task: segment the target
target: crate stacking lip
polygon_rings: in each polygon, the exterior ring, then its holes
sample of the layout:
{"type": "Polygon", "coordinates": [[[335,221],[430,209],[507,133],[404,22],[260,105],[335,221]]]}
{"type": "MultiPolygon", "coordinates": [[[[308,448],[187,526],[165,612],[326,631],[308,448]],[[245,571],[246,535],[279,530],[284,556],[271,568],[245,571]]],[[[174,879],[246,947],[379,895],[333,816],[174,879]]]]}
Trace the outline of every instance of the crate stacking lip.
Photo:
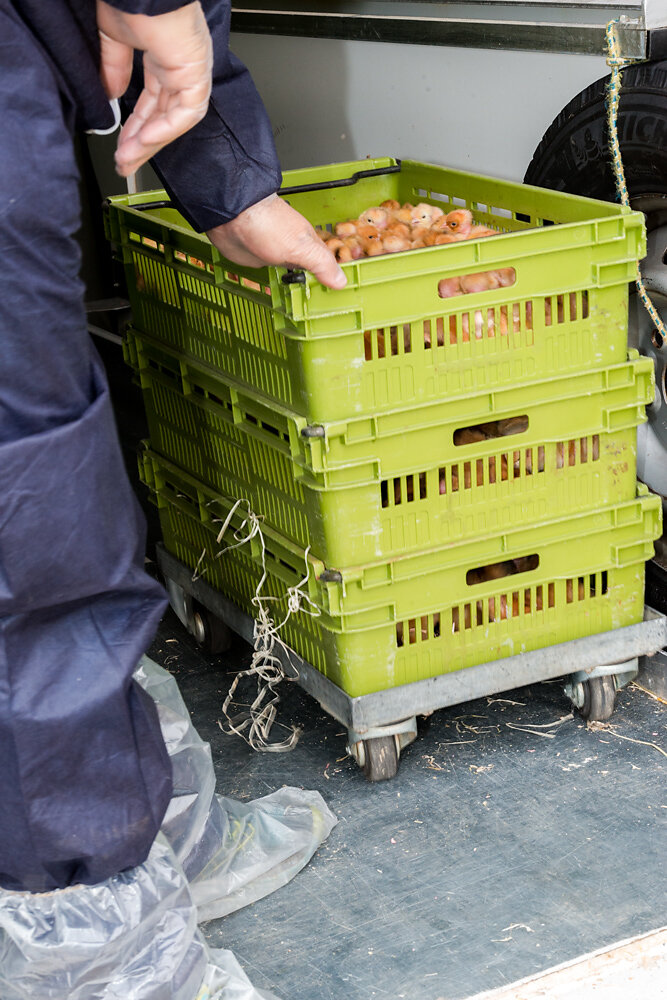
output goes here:
{"type": "MultiPolygon", "coordinates": [[[[639,483],[636,499],[594,511],[541,524],[511,529],[491,538],[459,544],[455,549],[424,552],[390,562],[335,571],[263,524],[265,581],[260,591],[276,623],[286,616],[288,591],[304,594],[300,610],[289,617],[281,633],[284,642],[349,694],[357,696],[640,621],[643,613],[644,562],[653,554],[653,543],[661,528],[661,500],[639,483]],[[495,566],[493,578],[482,579],[487,568],[495,566]]],[[[157,502],[166,548],[253,617],[258,611],[253,603],[262,574],[262,545],[258,535],[239,547],[229,548],[248,532],[242,505],[233,512],[223,540],[218,534],[234,505],[147,448],[141,456],[142,477],[157,502]]]]}
{"type": "Polygon", "coordinates": [[[285,173],[285,185],[334,184],[370,167],[373,177],[362,176],[354,184],[286,194],[286,199],[315,225],[325,226],[353,216],[387,198],[435,204],[445,211],[466,205],[479,223],[498,230],[497,236],[370,258],[342,265],[349,280],[345,290],[327,290],[308,274],[293,275],[280,268],[247,269],[226,261],[204,236],[195,233],[159,191],[110,198],[106,214],[107,233],[124,265],[135,325],[186,355],[218,368],[316,423],[421,404],[479,388],[494,390],[557,374],[624,361],[626,347],[628,285],[645,250],[644,216],[625,207],[405,160],[400,165],[388,158],[285,173]],[[442,298],[443,280],[501,271],[509,285],[442,298]]]}
{"type": "Polygon", "coordinates": [[[501,532],[507,524],[532,523],[635,497],[637,424],[645,418],[644,404],[653,398],[652,362],[639,357],[623,365],[557,382],[561,395],[549,401],[549,384],[511,392],[511,404],[497,411],[481,411],[488,398],[469,397],[446,407],[448,418],[427,432],[428,416],[404,412],[394,434],[384,441],[382,460],[375,460],[372,440],[367,447],[370,461],[321,470],[330,455],[326,442],[339,443],[341,427],[324,427],[325,438],[303,438],[304,421],[229,380],[130,330],[125,343],[126,358],[138,373],[143,388],[152,447],[211,488],[233,499],[244,497],[274,530],[311,550],[328,565],[338,567],[389,559],[408,552],[501,532]],[[480,427],[497,436],[486,437],[480,427]]]}

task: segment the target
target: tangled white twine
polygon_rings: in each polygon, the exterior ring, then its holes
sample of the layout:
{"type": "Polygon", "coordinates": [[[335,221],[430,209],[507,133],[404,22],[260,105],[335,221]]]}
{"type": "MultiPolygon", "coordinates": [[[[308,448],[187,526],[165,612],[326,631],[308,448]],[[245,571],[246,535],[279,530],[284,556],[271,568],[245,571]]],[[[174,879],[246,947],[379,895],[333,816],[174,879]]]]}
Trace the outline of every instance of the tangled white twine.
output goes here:
{"type": "MultiPolygon", "coordinates": [[[[621,204],[630,207],[630,201],[621,154],[617,124],[623,68],[638,61],[621,56],[617,30],[620,19],[616,19],[609,22],[606,27],[606,38],[608,51],[607,62],[610,68],[610,77],[607,87],[607,121],[612,162],[617,191],[621,204]]],[[[639,296],[654,325],[663,337],[667,337],[667,329],[648,295],[642,276],[639,262],[637,262],[635,281],[639,296]]]]}
{"type": "MultiPolygon", "coordinates": [[[[277,626],[273,620],[266,605],[270,602],[278,603],[286,598],[260,594],[267,577],[265,540],[261,528],[261,517],[253,513],[248,499],[242,498],[235,502],[221,526],[215,541],[220,544],[238,507],[243,504],[247,507],[247,514],[233,534],[235,542],[220,549],[212,558],[220,558],[227,552],[248,543],[253,537],[258,537],[261,545],[262,574],[251,602],[257,610],[253,631],[253,652],[249,669],[237,672],[221,708],[227,724],[217,721],[223,732],[240,736],[256,751],[279,753],[290,751],[296,746],[302,730],[295,726],[283,726],[289,730],[289,735],[282,741],[269,743],[268,738],[276,717],[280,696],[276,689],[283,680],[293,681],[298,679],[298,672],[291,660],[291,650],[287,647],[278,634],[292,615],[300,611],[316,618],[321,612],[302,588],[307,584],[310,573],[308,558],[310,547],[305,550],[306,573],[299,583],[287,588],[287,614],[277,626]],[[230,717],[229,709],[240,681],[246,677],[257,677],[257,694],[246,714],[230,717]],[[284,668],[287,662],[295,675],[290,677],[284,668]]],[[[197,574],[206,554],[205,548],[195,568],[193,580],[198,578],[197,574]]]]}

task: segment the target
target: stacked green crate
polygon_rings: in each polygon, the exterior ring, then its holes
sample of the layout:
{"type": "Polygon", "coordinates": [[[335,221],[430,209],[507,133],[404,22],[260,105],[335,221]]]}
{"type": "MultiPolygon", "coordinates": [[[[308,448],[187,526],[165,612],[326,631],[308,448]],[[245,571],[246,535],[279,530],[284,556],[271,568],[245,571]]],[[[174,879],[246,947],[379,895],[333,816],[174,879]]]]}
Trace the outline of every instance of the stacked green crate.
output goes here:
{"type": "Polygon", "coordinates": [[[303,437],[306,420],[217,373],[199,366],[143,334],[129,330],[125,354],[143,386],[152,447],[225,497],[244,496],[272,527],[304,548],[309,545],[328,567],[341,567],[397,558],[412,550],[446,546],[498,533],[516,520],[532,524],[630,498],[635,494],[635,431],[653,394],[652,362],[635,354],[624,364],[579,372],[497,392],[448,399],[412,413],[413,426],[402,425],[406,411],[385,414],[388,425],[378,416],[373,432],[358,433],[359,419],[324,426],[324,437],[303,437]],[[460,429],[488,423],[489,414],[515,432],[471,443],[457,443],[460,429]]]}
{"type": "MultiPolygon", "coordinates": [[[[304,610],[288,618],[281,632],[282,639],[349,695],[354,697],[633,623],[642,619],[644,566],[660,528],[660,507],[641,485],[635,498],[544,523],[509,525],[502,534],[461,543],[448,550],[417,551],[401,559],[332,571],[320,560],[266,525],[249,544],[229,549],[218,533],[235,505],[150,449],[142,456],[142,477],[156,497],[166,548],[249,614],[256,614],[255,596],[262,565],[267,568],[261,596],[285,595],[298,587],[305,596],[304,610]],[[510,571],[483,583],[478,582],[480,568],[491,566],[510,571]]],[[[247,508],[241,504],[231,516],[230,527],[243,534],[247,508]]],[[[278,621],[286,617],[287,601],[266,600],[278,621]]]]}
{"type": "Polygon", "coordinates": [[[261,550],[256,543],[220,554],[219,527],[239,498],[264,520],[269,593],[286,592],[308,574],[307,591],[318,616],[301,611],[285,624],[285,640],[349,694],[361,694],[638,621],[642,614],[643,565],[659,532],[660,509],[655,497],[636,495],[635,433],[654,391],[651,362],[626,354],[627,284],[644,246],[642,217],[624,208],[413,163],[363,162],[288,174],[285,182],[302,188],[287,199],[316,225],[331,225],[387,198],[472,208],[476,220],[499,230],[499,236],[345,264],[349,284],[342,292],[325,289],[311,277],[271,268],[253,272],[227,263],[168,206],[155,205],[155,193],[111,199],[107,229],[125,263],[136,329],[129,334],[126,352],[144,388],[152,446],[144,461],[144,477],[156,494],[167,548],[248,612],[261,574],[261,550]],[[510,269],[515,279],[506,287],[448,299],[438,296],[441,279],[498,268],[510,269]],[[373,175],[340,187],[310,188],[369,168],[373,175]]]}

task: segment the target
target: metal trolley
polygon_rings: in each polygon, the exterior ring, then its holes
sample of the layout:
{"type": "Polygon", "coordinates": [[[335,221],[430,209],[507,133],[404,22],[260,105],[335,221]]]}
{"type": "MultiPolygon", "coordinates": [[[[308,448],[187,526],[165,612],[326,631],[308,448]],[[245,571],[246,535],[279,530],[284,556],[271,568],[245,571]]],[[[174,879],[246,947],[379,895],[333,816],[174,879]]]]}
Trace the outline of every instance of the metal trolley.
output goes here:
{"type": "MultiPolygon", "coordinates": [[[[602,721],[612,716],[616,692],[638,675],[638,657],[652,655],[667,645],[667,618],[646,606],[643,622],[602,633],[596,634],[357,697],[351,697],[293,651],[276,650],[289,676],[297,670],[297,683],[317,701],[325,711],[348,729],[348,750],[371,782],[395,776],[401,751],[417,737],[416,716],[529,684],[562,677],[566,663],[568,672],[564,679],[564,692],[585,719],[602,721]]],[[[211,653],[223,652],[229,645],[232,630],[252,644],[254,620],[202,579],[193,580],[193,571],[158,544],[157,563],[164,578],[171,605],[178,618],[199,643],[211,653]]]]}

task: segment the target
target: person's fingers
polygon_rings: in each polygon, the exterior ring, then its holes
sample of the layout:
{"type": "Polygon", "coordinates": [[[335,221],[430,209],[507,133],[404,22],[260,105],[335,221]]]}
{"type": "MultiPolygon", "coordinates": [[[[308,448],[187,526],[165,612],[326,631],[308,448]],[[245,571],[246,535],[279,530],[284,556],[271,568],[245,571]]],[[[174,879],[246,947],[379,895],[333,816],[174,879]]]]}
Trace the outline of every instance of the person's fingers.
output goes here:
{"type": "MultiPolygon", "coordinates": [[[[139,118],[141,138],[147,145],[159,144],[164,145],[193,126],[205,115],[208,105],[208,91],[199,85],[179,91],[172,91],[163,83],[159,81],[157,95],[153,91],[142,108],[139,118]]],[[[132,134],[137,135],[138,131],[132,128],[132,134]]]]}
{"type": "Polygon", "coordinates": [[[119,98],[124,94],[129,84],[132,72],[133,52],[132,48],[107,36],[104,32],[100,31],[100,74],[105,91],[109,99],[119,98]]]}
{"type": "Polygon", "coordinates": [[[223,255],[235,263],[251,267],[273,264],[308,270],[324,285],[333,289],[343,288],[347,283],[347,278],[333,255],[319,239],[309,222],[295,210],[276,195],[272,195],[244,211],[235,219],[208,232],[208,236],[223,255]]]}
{"type": "Polygon", "coordinates": [[[138,134],[148,121],[156,112],[158,104],[158,89],[149,78],[135,105],[133,111],[124,124],[120,135],[126,142],[138,134]]]}
{"type": "Polygon", "coordinates": [[[191,86],[180,89],[169,79],[169,75],[159,69],[154,73],[147,64],[145,71],[145,87],[132,114],[123,127],[116,152],[116,164],[118,172],[124,175],[133,172],[163,147],[190,129],[205,115],[208,105],[209,89],[205,80],[195,78],[195,83],[191,86]]]}
{"type": "Polygon", "coordinates": [[[315,235],[311,239],[309,235],[303,240],[302,245],[288,262],[289,266],[301,268],[309,271],[324,285],[333,289],[343,288],[347,283],[347,279],[334,256],[315,235]]]}
{"type": "Polygon", "coordinates": [[[123,176],[134,172],[172,140],[190,129],[200,119],[190,111],[176,107],[166,114],[151,118],[145,122],[128,122],[134,130],[127,132],[122,129],[115,155],[116,169],[123,176]]]}
{"type": "Polygon", "coordinates": [[[132,49],[144,51],[144,89],[121,133],[116,156],[117,171],[124,176],[132,173],[163,147],[194,126],[206,113],[210,96],[213,58],[211,39],[200,2],[193,2],[166,14],[152,16],[127,14],[98,0],[97,13],[102,49],[102,75],[108,92],[113,89],[113,96],[121,96],[130,80],[132,49]]]}

